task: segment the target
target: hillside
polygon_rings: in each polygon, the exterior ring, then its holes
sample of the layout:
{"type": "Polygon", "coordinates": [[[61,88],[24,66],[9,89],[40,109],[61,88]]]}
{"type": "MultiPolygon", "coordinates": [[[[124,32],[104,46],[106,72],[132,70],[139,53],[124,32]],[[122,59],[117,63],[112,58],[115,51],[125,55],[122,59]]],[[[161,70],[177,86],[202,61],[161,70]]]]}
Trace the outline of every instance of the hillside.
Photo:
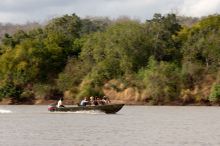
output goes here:
{"type": "Polygon", "coordinates": [[[34,24],[19,26],[19,30],[17,31],[16,25],[7,26],[1,25],[1,33],[8,33],[2,37],[2,43],[0,47],[0,98],[4,101],[8,99],[13,104],[31,104],[56,100],[63,96],[69,102],[77,102],[85,97],[94,96],[102,96],[106,95],[116,102],[123,102],[131,104],[178,105],[193,104],[204,105],[219,104],[220,100],[220,82],[219,78],[220,50],[220,15],[217,14],[203,17],[199,19],[195,18],[180,16],[173,14],[154,14],[153,19],[142,22],[123,17],[116,20],[111,20],[107,18],[80,18],[76,14],[72,14],[52,19],[43,27],[38,27],[38,24],[34,24]]]}

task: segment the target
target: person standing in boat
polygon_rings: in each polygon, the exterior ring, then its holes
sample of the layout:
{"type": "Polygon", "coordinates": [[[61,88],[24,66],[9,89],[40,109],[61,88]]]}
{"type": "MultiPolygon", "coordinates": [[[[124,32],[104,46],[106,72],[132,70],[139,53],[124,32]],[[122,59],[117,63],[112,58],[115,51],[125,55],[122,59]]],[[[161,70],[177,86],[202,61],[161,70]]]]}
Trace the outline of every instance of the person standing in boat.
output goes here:
{"type": "Polygon", "coordinates": [[[63,98],[60,98],[60,99],[57,104],[58,109],[60,107],[64,107],[63,102],[63,98]]]}

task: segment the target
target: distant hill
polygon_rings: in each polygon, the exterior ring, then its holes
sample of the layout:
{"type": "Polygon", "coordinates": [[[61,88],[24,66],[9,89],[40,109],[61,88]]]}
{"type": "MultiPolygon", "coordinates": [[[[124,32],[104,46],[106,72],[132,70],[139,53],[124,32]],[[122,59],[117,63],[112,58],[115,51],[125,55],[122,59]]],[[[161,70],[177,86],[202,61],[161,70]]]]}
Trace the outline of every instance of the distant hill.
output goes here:
{"type": "Polygon", "coordinates": [[[42,27],[42,25],[36,22],[30,22],[32,23],[27,23],[22,25],[18,24],[13,24],[9,23],[5,24],[0,23],[0,41],[1,39],[4,35],[6,33],[11,34],[11,35],[15,33],[16,31],[21,30],[27,31],[33,29],[33,28],[42,27]]]}
{"type": "Polygon", "coordinates": [[[197,17],[193,17],[181,16],[177,16],[177,18],[179,22],[182,26],[186,26],[191,27],[192,26],[200,20],[201,19],[197,17]]]}
{"type": "MultiPolygon", "coordinates": [[[[18,24],[6,23],[7,24],[0,23],[0,41],[6,32],[7,33],[11,35],[15,33],[16,31],[20,30],[27,31],[38,27],[42,27],[43,25],[36,22],[29,22],[25,24],[20,25],[22,24],[18,24]]],[[[189,26],[189,27],[193,25],[194,24],[199,21],[199,18],[194,17],[178,16],[177,17],[177,18],[180,24],[182,25],[189,26]]],[[[93,20],[94,22],[93,18],[88,18],[84,20],[90,19],[88,20],[93,20]]],[[[99,20],[96,17],[95,21],[99,20]]],[[[109,19],[108,21],[110,21],[109,19]]]]}

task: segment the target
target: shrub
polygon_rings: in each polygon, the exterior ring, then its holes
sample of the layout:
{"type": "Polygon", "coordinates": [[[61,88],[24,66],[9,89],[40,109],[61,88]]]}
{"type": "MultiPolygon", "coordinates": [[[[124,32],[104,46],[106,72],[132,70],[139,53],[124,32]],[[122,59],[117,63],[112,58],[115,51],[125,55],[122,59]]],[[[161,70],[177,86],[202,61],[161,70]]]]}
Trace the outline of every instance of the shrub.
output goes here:
{"type": "Polygon", "coordinates": [[[181,75],[181,80],[183,84],[184,88],[188,88],[192,89],[194,85],[195,84],[202,80],[204,69],[201,63],[197,62],[192,62],[186,61],[184,62],[183,63],[181,75]]]}
{"type": "Polygon", "coordinates": [[[100,87],[96,86],[95,87],[90,84],[88,84],[83,86],[82,86],[80,91],[78,95],[77,96],[78,99],[80,99],[84,97],[97,96],[103,96],[104,94],[102,91],[102,89],[100,87]]]}
{"type": "Polygon", "coordinates": [[[49,90],[46,94],[44,98],[44,99],[49,100],[57,100],[62,97],[64,96],[63,93],[63,92],[56,88],[53,88],[49,89],[49,90]]]}
{"type": "Polygon", "coordinates": [[[33,91],[28,90],[23,92],[22,92],[20,96],[21,99],[25,99],[30,100],[34,99],[35,96],[33,91]]]}
{"type": "Polygon", "coordinates": [[[12,99],[12,104],[17,103],[15,104],[19,103],[32,104],[34,103],[35,96],[33,92],[34,91],[29,90],[23,91],[20,95],[20,97],[15,99],[16,98],[12,99]]]}
{"type": "Polygon", "coordinates": [[[69,75],[64,73],[60,73],[59,76],[59,78],[57,80],[57,84],[60,90],[64,91],[68,89],[71,89],[72,86],[74,86],[72,77],[69,75]]]}
{"type": "Polygon", "coordinates": [[[211,92],[209,97],[209,101],[214,102],[215,103],[220,101],[220,84],[215,83],[212,85],[211,92]]]}
{"type": "Polygon", "coordinates": [[[17,99],[19,98],[21,93],[22,93],[22,88],[20,86],[13,84],[15,83],[9,82],[5,82],[0,88],[0,97],[3,98],[9,97],[12,98],[17,99]]]}
{"type": "Polygon", "coordinates": [[[34,84],[33,89],[35,94],[37,98],[40,97],[45,97],[48,92],[52,87],[50,85],[44,84],[34,84]]]}
{"type": "Polygon", "coordinates": [[[58,75],[58,80],[57,78],[56,83],[59,89],[63,91],[68,90],[72,90],[72,88],[76,87],[81,83],[85,75],[88,74],[89,70],[90,70],[89,67],[84,67],[86,66],[81,63],[83,62],[74,58],[70,58],[67,63],[63,72],[58,75]]]}
{"type": "Polygon", "coordinates": [[[191,90],[189,89],[184,89],[186,90],[182,89],[181,94],[180,100],[181,99],[183,103],[183,104],[192,103],[194,102],[194,97],[191,90]]]}
{"type": "Polygon", "coordinates": [[[52,86],[48,84],[37,84],[33,87],[35,88],[33,89],[36,96],[37,97],[43,98],[47,100],[57,100],[62,97],[63,97],[63,92],[56,87],[57,86],[52,86]]]}
{"type": "Polygon", "coordinates": [[[149,63],[148,67],[140,73],[143,79],[144,84],[146,91],[146,95],[154,101],[153,103],[155,103],[168,102],[175,99],[175,98],[179,97],[180,91],[180,82],[179,84],[180,79],[180,75],[178,67],[175,64],[161,61],[162,62],[158,62],[154,60],[155,59],[151,57],[149,61],[149,63]]]}

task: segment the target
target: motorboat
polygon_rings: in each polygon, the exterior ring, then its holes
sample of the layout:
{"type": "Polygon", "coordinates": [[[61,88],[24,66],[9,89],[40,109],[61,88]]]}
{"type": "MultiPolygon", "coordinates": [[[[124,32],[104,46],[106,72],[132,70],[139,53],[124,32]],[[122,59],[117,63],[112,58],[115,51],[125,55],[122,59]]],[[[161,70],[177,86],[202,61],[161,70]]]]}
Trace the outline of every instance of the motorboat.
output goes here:
{"type": "Polygon", "coordinates": [[[124,105],[125,104],[112,104],[98,105],[92,106],[94,105],[80,106],[70,106],[60,107],[56,107],[56,105],[52,104],[48,106],[48,110],[51,112],[69,112],[86,111],[99,111],[103,112],[107,114],[112,114],[116,113],[120,110],[121,110],[124,105]]]}

